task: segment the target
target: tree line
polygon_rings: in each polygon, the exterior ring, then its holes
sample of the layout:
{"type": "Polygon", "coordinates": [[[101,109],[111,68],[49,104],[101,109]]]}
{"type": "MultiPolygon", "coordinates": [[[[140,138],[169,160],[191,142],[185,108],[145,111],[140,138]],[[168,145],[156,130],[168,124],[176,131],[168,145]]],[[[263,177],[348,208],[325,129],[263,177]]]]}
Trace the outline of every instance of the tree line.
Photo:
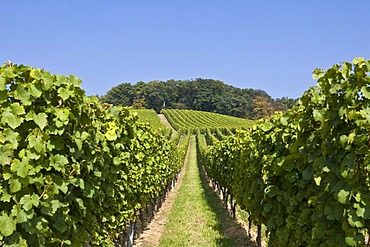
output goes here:
{"type": "Polygon", "coordinates": [[[286,97],[274,99],[264,91],[259,89],[243,89],[228,85],[219,80],[198,78],[193,80],[181,80],[151,81],[147,83],[140,81],[133,85],[129,83],[122,83],[110,89],[101,99],[103,102],[115,105],[131,106],[135,108],[144,108],[153,109],[158,112],[162,109],[188,109],[212,112],[244,118],[255,119],[269,117],[276,111],[284,111],[290,108],[295,104],[296,100],[286,97]]]}

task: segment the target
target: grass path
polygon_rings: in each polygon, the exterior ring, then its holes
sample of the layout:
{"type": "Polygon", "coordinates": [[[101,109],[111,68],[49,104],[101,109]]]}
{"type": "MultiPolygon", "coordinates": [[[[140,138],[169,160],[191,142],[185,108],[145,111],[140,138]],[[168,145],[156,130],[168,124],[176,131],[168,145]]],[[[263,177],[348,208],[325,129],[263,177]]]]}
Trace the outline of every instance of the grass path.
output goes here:
{"type": "MultiPolygon", "coordinates": [[[[166,198],[161,207],[154,217],[154,218],[147,227],[147,229],[140,235],[139,239],[135,239],[134,247],[156,247],[159,245],[159,241],[168,220],[169,215],[180,187],[182,183],[184,175],[186,172],[186,166],[180,171],[180,175],[178,179],[174,189],[169,192],[166,198]]],[[[188,148],[184,163],[185,165],[188,159],[189,153],[189,148],[188,148]]]]}
{"type": "Polygon", "coordinates": [[[196,141],[193,135],[190,140],[189,156],[186,166],[186,173],[184,177],[180,188],[176,198],[160,241],[159,246],[169,246],[173,247],[178,246],[203,246],[207,247],[214,246],[223,246],[227,247],[238,246],[255,246],[249,240],[245,231],[242,227],[233,221],[231,217],[221,203],[214,191],[209,188],[207,183],[202,179],[197,162],[196,141]]]}
{"type": "Polygon", "coordinates": [[[159,117],[161,121],[165,126],[169,128],[174,132],[176,132],[176,131],[173,127],[169,122],[167,118],[166,118],[164,114],[158,114],[159,117]]]}

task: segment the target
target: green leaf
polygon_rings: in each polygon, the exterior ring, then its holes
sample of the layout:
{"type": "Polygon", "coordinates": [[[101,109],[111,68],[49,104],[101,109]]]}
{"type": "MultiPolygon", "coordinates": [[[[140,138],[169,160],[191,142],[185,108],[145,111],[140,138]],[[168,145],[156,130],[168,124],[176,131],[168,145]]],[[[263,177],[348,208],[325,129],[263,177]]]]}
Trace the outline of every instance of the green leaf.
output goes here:
{"type": "Polygon", "coordinates": [[[77,77],[73,75],[69,75],[70,83],[75,87],[80,87],[82,81],[77,77]]]}
{"type": "Polygon", "coordinates": [[[326,230],[325,222],[318,222],[313,229],[313,233],[317,238],[321,238],[325,236],[326,230]]]}
{"type": "Polygon", "coordinates": [[[8,145],[0,145],[0,164],[3,165],[9,165],[11,163],[14,151],[11,149],[11,145],[7,144],[8,145]]]}
{"type": "Polygon", "coordinates": [[[64,219],[61,217],[57,217],[57,218],[54,224],[53,225],[57,231],[59,231],[61,233],[65,232],[68,228],[67,224],[66,224],[64,219]]]}
{"type": "Polygon", "coordinates": [[[365,119],[370,123],[370,107],[367,107],[361,110],[360,111],[361,116],[365,119]]]}
{"type": "Polygon", "coordinates": [[[348,136],[348,144],[352,144],[356,135],[355,133],[350,133],[348,136]]]}
{"type": "Polygon", "coordinates": [[[25,110],[23,106],[21,106],[17,101],[16,103],[12,103],[10,106],[11,109],[13,114],[17,115],[18,116],[25,114],[25,110]]]}
{"type": "Polygon", "coordinates": [[[1,122],[4,124],[8,124],[12,129],[15,129],[20,126],[24,119],[21,117],[15,115],[8,109],[6,109],[2,114],[1,122]]]}
{"type": "Polygon", "coordinates": [[[344,78],[349,78],[350,76],[350,75],[352,68],[352,64],[347,62],[345,63],[343,63],[341,73],[344,78]]]}
{"type": "Polygon", "coordinates": [[[14,74],[12,68],[7,69],[9,70],[1,71],[3,72],[2,74],[4,78],[12,78],[16,77],[16,74],[14,74]]]}
{"type": "Polygon", "coordinates": [[[44,90],[47,91],[51,89],[53,85],[53,78],[50,74],[49,72],[44,72],[42,75],[43,87],[44,90]]]}
{"type": "Polygon", "coordinates": [[[32,69],[30,75],[32,77],[38,80],[41,79],[42,75],[41,69],[32,69]]]}
{"type": "Polygon", "coordinates": [[[365,216],[366,208],[358,207],[356,211],[356,215],[359,217],[364,218],[365,216]]]}
{"type": "Polygon", "coordinates": [[[364,227],[364,220],[362,218],[358,217],[354,209],[350,209],[352,210],[349,210],[348,217],[348,223],[353,227],[361,228],[364,227]]]}
{"type": "Polygon", "coordinates": [[[78,148],[78,150],[82,150],[82,147],[83,143],[81,139],[79,139],[75,138],[74,141],[78,148]]]}
{"type": "Polygon", "coordinates": [[[325,122],[324,121],[325,119],[323,115],[320,111],[315,109],[314,111],[313,109],[313,116],[315,121],[325,122]]]}
{"type": "Polygon", "coordinates": [[[62,207],[66,207],[68,204],[61,203],[59,200],[52,200],[51,203],[51,207],[53,215],[58,209],[62,207]]]}
{"type": "Polygon", "coordinates": [[[66,108],[58,108],[55,110],[55,114],[58,119],[64,124],[67,124],[69,119],[69,110],[66,108]]]}
{"type": "Polygon", "coordinates": [[[6,82],[5,78],[0,75],[0,91],[6,90],[6,82]]]}
{"type": "Polygon", "coordinates": [[[50,166],[54,168],[55,170],[60,171],[64,170],[64,165],[68,164],[68,160],[65,156],[57,154],[58,155],[51,156],[50,161],[50,166]]]}
{"type": "Polygon", "coordinates": [[[19,223],[23,223],[28,221],[28,220],[33,218],[34,214],[34,212],[32,211],[27,211],[27,212],[22,209],[20,205],[16,204],[14,204],[12,209],[11,212],[11,216],[16,217],[16,222],[19,223]]]}
{"type": "Polygon", "coordinates": [[[20,188],[22,187],[21,184],[18,179],[10,179],[9,183],[10,185],[10,191],[13,193],[17,192],[22,189],[20,188]]]}
{"type": "Polygon", "coordinates": [[[337,199],[340,203],[344,204],[346,203],[349,196],[350,192],[343,189],[341,189],[337,195],[337,199]]]}
{"type": "Polygon", "coordinates": [[[13,231],[14,233],[16,229],[16,221],[12,218],[14,217],[9,217],[6,212],[2,211],[0,217],[0,232],[3,236],[7,237],[11,235],[12,235],[13,231]]]}
{"type": "Polygon", "coordinates": [[[7,194],[3,193],[2,197],[1,195],[0,201],[6,202],[10,202],[11,196],[12,198],[11,194],[7,194]]]}
{"type": "Polygon", "coordinates": [[[30,93],[26,90],[25,86],[21,85],[18,85],[14,93],[14,98],[17,99],[21,101],[23,105],[27,106],[32,104],[31,97],[30,93]]]}
{"type": "Polygon", "coordinates": [[[280,120],[281,124],[285,126],[289,125],[288,124],[287,118],[283,117],[281,117],[280,120]]]}
{"type": "Polygon", "coordinates": [[[28,141],[31,148],[33,147],[38,153],[41,153],[44,148],[45,142],[43,141],[41,136],[37,136],[33,135],[29,137],[28,141]]]}
{"type": "Polygon", "coordinates": [[[71,181],[74,185],[80,187],[81,189],[85,189],[85,187],[84,180],[80,178],[73,178],[71,181]]]}
{"type": "Polygon", "coordinates": [[[33,96],[34,98],[38,98],[42,95],[42,91],[38,90],[33,84],[30,84],[29,87],[29,91],[32,97],[33,96]]]}
{"type": "Polygon", "coordinates": [[[0,91],[0,104],[2,102],[6,102],[8,98],[8,94],[7,91],[0,91]]]}
{"type": "Polygon", "coordinates": [[[11,171],[15,172],[19,177],[23,178],[27,177],[29,169],[27,168],[28,164],[23,162],[24,161],[17,160],[19,159],[14,159],[12,164],[11,165],[11,171]]]}
{"type": "Polygon", "coordinates": [[[366,60],[362,57],[357,57],[353,59],[352,62],[352,63],[356,65],[365,61],[366,60]]]}
{"type": "Polygon", "coordinates": [[[22,197],[19,203],[21,204],[26,211],[30,210],[33,206],[38,207],[40,201],[38,196],[35,194],[31,195],[33,196],[27,194],[22,197]]]}
{"type": "Polygon", "coordinates": [[[40,113],[36,115],[35,114],[33,121],[34,119],[34,121],[40,128],[42,130],[44,129],[48,122],[47,119],[47,115],[44,113],[40,113]]]}
{"type": "MultiPolygon", "coordinates": [[[[13,150],[16,150],[19,144],[18,140],[19,141],[20,140],[19,133],[16,132],[10,129],[6,129],[4,132],[6,139],[10,144],[11,142],[11,146],[13,150]]],[[[1,140],[0,142],[1,144],[1,140]]]]}
{"type": "Polygon", "coordinates": [[[21,210],[18,212],[16,219],[17,217],[17,223],[23,223],[28,221],[28,216],[25,211],[21,210]]]}
{"type": "Polygon", "coordinates": [[[366,86],[363,86],[361,89],[362,96],[368,99],[370,99],[370,88],[366,86]]]}
{"type": "Polygon", "coordinates": [[[345,242],[350,246],[357,246],[357,241],[352,237],[345,237],[345,242]]]}
{"type": "Polygon", "coordinates": [[[317,186],[320,186],[321,182],[321,179],[323,178],[319,177],[314,177],[314,180],[317,186]]]}
{"type": "Polygon", "coordinates": [[[264,123],[260,125],[262,130],[265,132],[269,131],[270,130],[274,127],[274,124],[270,122],[265,122],[267,123],[264,123]]]}
{"type": "Polygon", "coordinates": [[[312,166],[307,167],[302,173],[302,176],[303,180],[310,180],[312,178],[313,174],[313,170],[312,166]]]}
{"type": "Polygon", "coordinates": [[[67,100],[69,97],[73,95],[74,91],[69,89],[63,88],[65,87],[60,87],[58,90],[58,94],[63,100],[67,100]]]}
{"type": "Polygon", "coordinates": [[[343,216],[343,212],[344,212],[343,206],[335,205],[336,206],[331,206],[327,205],[326,207],[325,205],[324,213],[327,217],[327,219],[332,220],[336,220],[340,221],[343,216]]]}
{"type": "Polygon", "coordinates": [[[108,130],[105,134],[105,137],[108,139],[106,140],[113,141],[117,139],[117,137],[116,133],[114,129],[112,129],[108,130]]]}
{"type": "Polygon", "coordinates": [[[82,199],[80,198],[75,198],[75,202],[76,201],[78,205],[80,210],[82,211],[83,215],[86,215],[86,208],[82,199]]]}
{"type": "Polygon", "coordinates": [[[316,68],[313,73],[312,76],[312,77],[314,80],[318,79],[324,75],[324,73],[323,69],[316,68]]]}

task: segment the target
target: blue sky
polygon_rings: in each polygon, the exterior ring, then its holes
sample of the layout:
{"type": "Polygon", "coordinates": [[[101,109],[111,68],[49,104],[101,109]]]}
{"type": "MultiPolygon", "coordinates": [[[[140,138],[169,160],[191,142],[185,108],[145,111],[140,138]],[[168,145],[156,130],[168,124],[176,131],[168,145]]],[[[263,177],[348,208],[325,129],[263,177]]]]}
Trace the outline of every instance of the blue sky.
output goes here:
{"type": "Polygon", "coordinates": [[[370,0],[305,1],[271,0],[254,1],[242,0],[194,0],[118,1],[76,0],[45,1],[14,0],[1,3],[0,64],[10,60],[14,63],[41,67],[54,73],[67,75],[72,73],[83,80],[82,86],[88,95],[103,95],[112,87],[124,82],[135,83],[139,81],[206,78],[222,80],[227,84],[242,88],[251,88],[264,90],[273,97],[299,97],[311,86],[317,84],[310,75],[316,67],[326,69],[337,63],[349,61],[358,56],[370,59],[370,0]]]}

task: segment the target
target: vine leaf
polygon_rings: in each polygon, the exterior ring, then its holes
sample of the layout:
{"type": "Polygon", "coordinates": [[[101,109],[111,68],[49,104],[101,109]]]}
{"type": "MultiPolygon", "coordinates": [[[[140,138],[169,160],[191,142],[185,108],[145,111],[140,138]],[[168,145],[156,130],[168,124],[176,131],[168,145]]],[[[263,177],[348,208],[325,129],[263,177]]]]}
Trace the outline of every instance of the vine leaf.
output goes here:
{"type": "Polygon", "coordinates": [[[38,206],[40,201],[39,202],[39,197],[35,194],[31,195],[33,196],[29,195],[24,195],[21,199],[19,203],[21,204],[26,211],[30,210],[33,206],[37,207],[38,206]]]}
{"type": "Polygon", "coordinates": [[[35,115],[33,119],[35,123],[39,126],[41,130],[43,130],[47,124],[48,120],[47,122],[47,115],[44,113],[40,113],[36,115],[35,115]]]}
{"type": "Polygon", "coordinates": [[[12,193],[19,192],[17,191],[21,190],[21,184],[18,179],[12,179],[9,182],[10,186],[10,190],[12,193]]]}
{"type": "Polygon", "coordinates": [[[10,217],[6,214],[7,213],[3,211],[1,215],[0,216],[0,233],[4,236],[6,237],[11,235],[16,229],[16,221],[12,218],[14,217],[10,217]]]}
{"type": "Polygon", "coordinates": [[[350,193],[350,192],[343,189],[341,189],[337,195],[338,201],[343,204],[345,204],[347,200],[350,193]]]}
{"type": "Polygon", "coordinates": [[[68,164],[68,160],[65,156],[57,154],[57,155],[52,156],[50,159],[50,164],[55,170],[59,171],[64,170],[63,166],[67,164],[68,164]]]}

